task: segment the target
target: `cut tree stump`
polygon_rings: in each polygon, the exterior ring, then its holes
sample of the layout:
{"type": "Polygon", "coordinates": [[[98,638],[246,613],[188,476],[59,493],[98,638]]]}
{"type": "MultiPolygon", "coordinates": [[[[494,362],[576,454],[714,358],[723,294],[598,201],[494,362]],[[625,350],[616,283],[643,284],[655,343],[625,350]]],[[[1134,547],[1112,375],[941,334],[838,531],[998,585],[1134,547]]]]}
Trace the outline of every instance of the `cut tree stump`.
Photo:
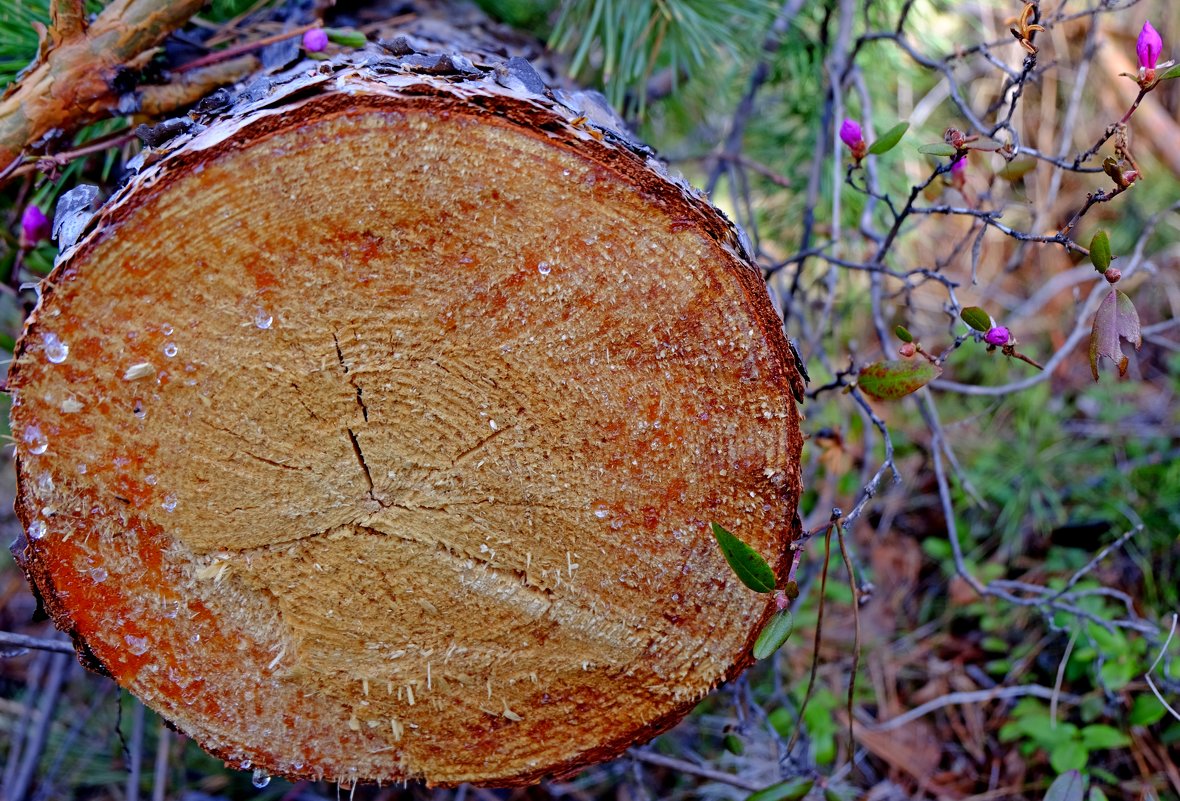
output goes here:
{"type": "Polygon", "coordinates": [[[287,777],[512,785],[567,774],[670,727],[708,692],[750,663],[749,648],[774,604],[738,583],[709,533],[712,520],[729,528],[786,573],[800,487],[799,374],[758,270],[727,220],[620,131],[596,124],[579,98],[538,85],[526,64],[423,55],[405,40],[267,78],[177,138],[148,150],[141,168],[64,251],[20,340],[10,374],[19,476],[17,511],[28,533],[16,553],[59,627],[71,633],[86,665],[108,673],[192,739],[233,765],[287,777]]]}

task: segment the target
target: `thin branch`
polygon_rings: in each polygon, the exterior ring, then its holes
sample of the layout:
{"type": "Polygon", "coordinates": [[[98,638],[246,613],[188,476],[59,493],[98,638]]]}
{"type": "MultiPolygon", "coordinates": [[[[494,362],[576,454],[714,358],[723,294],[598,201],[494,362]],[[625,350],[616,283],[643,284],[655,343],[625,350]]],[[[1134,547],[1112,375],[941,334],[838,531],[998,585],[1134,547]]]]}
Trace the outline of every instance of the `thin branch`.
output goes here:
{"type": "Polygon", "coordinates": [[[10,632],[0,631],[0,649],[8,648],[17,649],[31,649],[73,655],[75,651],[71,643],[67,641],[35,637],[10,632]]]}
{"type": "Polygon", "coordinates": [[[1180,721],[1180,713],[1167,702],[1153,680],[1151,676],[1164,656],[1176,632],[1178,617],[1178,613],[1173,613],[1171,626],[1167,637],[1151,666],[1144,677],[1149,687],[1166,710],[1176,719],[1180,721]]]}
{"type": "MultiPolygon", "coordinates": [[[[1038,685],[1023,685],[1012,687],[1001,687],[976,691],[952,692],[931,700],[902,714],[871,727],[873,731],[891,731],[902,727],[934,711],[953,705],[978,704],[998,700],[1010,700],[1023,697],[1034,697],[1050,700],[1055,696],[1055,689],[1038,685]]],[[[1076,696],[1067,694],[1063,697],[1070,703],[1075,703],[1080,699],[1076,696]]]]}
{"type": "Polygon", "coordinates": [[[695,764],[691,762],[662,755],[646,750],[635,748],[627,752],[630,757],[640,762],[670,769],[687,775],[691,775],[725,784],[749,791],[755,791],[763,788],[764,784],[751,781],[738,776],[695,764]]]}

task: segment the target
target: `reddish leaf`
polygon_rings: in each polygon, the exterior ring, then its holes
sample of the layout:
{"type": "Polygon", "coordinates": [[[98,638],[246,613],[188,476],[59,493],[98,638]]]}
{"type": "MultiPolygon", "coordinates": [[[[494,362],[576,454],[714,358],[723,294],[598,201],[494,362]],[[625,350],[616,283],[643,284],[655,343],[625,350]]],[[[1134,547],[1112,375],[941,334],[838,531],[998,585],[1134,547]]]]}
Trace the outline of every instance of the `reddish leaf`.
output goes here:
{"type": "Polygon", "coordinates": [[[878,362],[867,366],[860,371],[856,385],[867,395],[878,400],[895,400],[912,393],[941,375],[942,369],[925,360],[907,359],[878,362]]]}
{"type": "Polygon", "coordinates": [[[1107,357],[1116,363],[1120,376],[1125,376],[1129,360],[1121,351],[1119,338],[1125,339],[1139,349],[1142,344],[1140,324],[1137,312],[1130,298],[1122,292],[1112,289],[1103,301],[1095,315],[1090,342],[1089,355],[1092,372],[1095,381],[1099,381],[1098,362],[1100,357],[1107,357]]]}

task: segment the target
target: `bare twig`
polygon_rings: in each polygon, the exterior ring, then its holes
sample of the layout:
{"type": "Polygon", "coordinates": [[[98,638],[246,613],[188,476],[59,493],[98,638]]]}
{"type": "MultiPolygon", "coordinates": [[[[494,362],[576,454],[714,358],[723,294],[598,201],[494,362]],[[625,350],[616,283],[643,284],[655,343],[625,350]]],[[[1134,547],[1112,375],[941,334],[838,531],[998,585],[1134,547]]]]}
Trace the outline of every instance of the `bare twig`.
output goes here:
{"type": "Polygon", "coordinates": [[[683,760],[665,756],[643,749],[634,748],[627,752],[630,757],[643,763],[671,769],[687,775],[691,775],[750,791],[762,789],[763,785],[737,776],[683,760]]]}
{"type": "Polygon", "coordinates": [[[1166,653],[1176,632],[1179,614],[1173,613],[1169,633],[1152,664],[1144,676],[1146,682],[1156,697],[1168,712],[1176,719],[1180,721],[1180,713],[1167,702],[1153,680],[1151,676],[1166,653]]]}
{"type": "Polygon", "coordinates": [[[65,654],[75,654],[72,644],[67,641],[35,637],[10,632],[0,631],[0,647],[8,647],[16,649],[33,649],[65,654]]]}
{"type": "MultiPolygon", "coordinates": [[[[874,731],[890,731],[901,727],[939,709],[954,705],[985,703],[996,700],[1008,700],[1024,697],[1034,697],[1050,700],[1055,696],[1055,689],[1038,685],[1023,685],[1011,687],[1000,687],[984,690],[947,693],[893,718],[873,726],[874,731]]],[[[1066,700],[1073,703],[1079,699],[1075,696],[1065,695],[1066,700]]]]}

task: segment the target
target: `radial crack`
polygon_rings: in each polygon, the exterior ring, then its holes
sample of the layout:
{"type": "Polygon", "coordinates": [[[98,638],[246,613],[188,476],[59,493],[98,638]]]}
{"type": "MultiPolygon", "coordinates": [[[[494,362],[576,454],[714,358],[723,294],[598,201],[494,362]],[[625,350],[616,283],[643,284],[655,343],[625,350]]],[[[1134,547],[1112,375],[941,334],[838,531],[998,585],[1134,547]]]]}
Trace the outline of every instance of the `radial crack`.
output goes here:
{"type": "Polygon", "coordinates": [[[376,499],[374,495],[374,483],[371,474],[364,457],[357,436],[350,427],[347,431],[355,455],[367,481],[369,494],[376,499]]]}

